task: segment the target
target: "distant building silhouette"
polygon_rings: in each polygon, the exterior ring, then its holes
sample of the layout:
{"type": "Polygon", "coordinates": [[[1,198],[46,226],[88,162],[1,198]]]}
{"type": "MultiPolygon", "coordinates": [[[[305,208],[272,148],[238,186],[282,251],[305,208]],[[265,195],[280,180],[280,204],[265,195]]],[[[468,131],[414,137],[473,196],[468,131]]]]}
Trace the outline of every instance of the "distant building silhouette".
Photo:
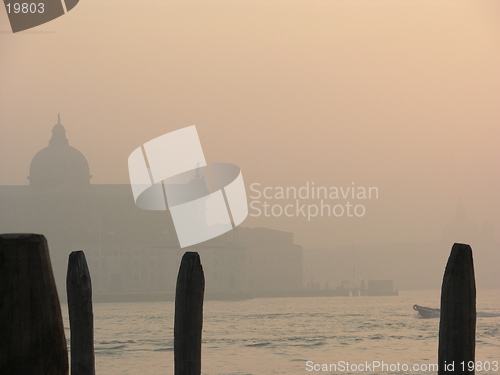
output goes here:
{"type": "MultiPolygon", "coordinates": [[[[70,146],[60,119],[53,129],[49,145],[35,155],[30,166],[29,185],[19,186],[0,186],[0,232],[30,232],[43,234],[47,237],[55,276],[61,296],[65,297],[65,281],[68,256],[72,250],[85,250],[93,283],[94,295],[161,292],[173,292],[181,257],[186,249],[180,249],[169,213],[164,211],[147,211],[136,208],[129,184],[90,184],[89,165],[84,155],[75,148],[70,146]]],[[[239,227],[220,237],[189,248],[200,253],[205,272],[207,296],[235,297],[265,290],[285,291],[302,289],[302,247],[294,244],[292,233],[262,228],[239,227]]]]}
{"type": "Polygon", "coordinates": [[[81,187],[89,185],[91,176],[89,172],[89,165],[84,155],[74,147],[70,146],[65,134],[65,129],[61,122],[60,116],[58,114],[58,123],[52,128],[52,135],[48,146],[39,151],[32,160],[30,167],[30,174],[28,178],[32,187],[41,188],[45,189],[69,185],[81,187]]]}
{"type": "Polygon", "coordinates": [[[480,237],[480,230],[478,224],[473,221],[467,216],[465,208],[460,199],[457,205],[454,217],[445,227],[443,231],[443,238],[450,241],[466,243],[473,243],[477,241],[480,237]]]}
{"type": "Polygon", "coordinates": [[[500,288],[500,280],[497,275],[496,267],[500,262],[500,245],[495,237],[493,226],[488,222],[480,226],[469,217],[463,204],[459,200],[454,214],[442,231],[442,237],[432,241],[406,241],[377,244],[333,246],[331,248],[308,250],[304,252],[305,278],[311,281],[307,284],[312,286],[314,281],[321,283],[329,282],[335,284],[343,278],[348,279],[351,274],[350,270],[354,267],[361,278],[368,279],[393,279],[398,290],[413,289],[438,289],[442,283],[443,272],[453,243],[458,242],[470,244],[473,250],[476,281],[478,288],[500,288]]]}

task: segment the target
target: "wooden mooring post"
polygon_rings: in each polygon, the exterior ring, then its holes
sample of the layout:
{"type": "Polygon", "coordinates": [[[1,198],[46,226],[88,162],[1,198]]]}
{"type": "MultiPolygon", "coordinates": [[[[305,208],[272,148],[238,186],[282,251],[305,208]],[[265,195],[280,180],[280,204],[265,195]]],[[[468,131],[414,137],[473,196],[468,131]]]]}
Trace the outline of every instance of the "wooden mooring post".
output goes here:
{"type": "Polygon", "coordinates": [[[68,375],[68,356],[60,305],[52,270],[47,242],[43,235],[31,234],[1,234],[0,239],[0,374],[47,375],[68,375]]]}
{"type": "Polygon", "coordinates": [[[201,352],[202,336],[203,314],[203,303],[205,283],[204,274],[199,254],[195,252],[186,252],[183,257],[180,266],[177,280],[175,302],[174,341],[174,361],[175,375],[197,375],[201,374],[201,352]]]}
{"type": "Polygon", "coordinates": [[[69,256],[66,284],[67,292],[67,297],[70,325],[70,337],[71,375],[95,375],[94,341],[93,316],[91,279],[87,264],[85,255],[83,251],[73,251],[69,256]]]}
{"type": "Polygon", "coordinates": [[[476,292],[472,250],[469,245],[454,243],[445,270],[441,293],[441,306],[439,332],[438,368],[438,375],[463,374],[474,374],[475,346],[476,311],[476,292]]]}

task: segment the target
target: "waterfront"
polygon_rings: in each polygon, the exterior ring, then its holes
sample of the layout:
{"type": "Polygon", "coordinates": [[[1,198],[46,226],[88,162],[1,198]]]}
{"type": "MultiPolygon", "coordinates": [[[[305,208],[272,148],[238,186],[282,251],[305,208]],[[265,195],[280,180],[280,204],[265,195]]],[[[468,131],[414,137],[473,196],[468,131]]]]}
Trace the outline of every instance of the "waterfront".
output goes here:
{"type": "MultiPolygon", "coordinates": [[[[401,291],[400,296],[380,297],[342,297],[264,298],[241,301],[205,301],[202,358],[202,373],[208,375],[237,374],[306,374],[306,362],[323,363],[379,361],[389,364],[395,363],[410,364],[437,364],[437,349],[438,319],[421,319],[411,306],[416,303],[426,306],[439,307],[440,290],[425,291],[401,291]]],[[[123,374],[173,374],[173,302],[145,302],[141,303],[99,303],[94,305],[95,325],[96,374],[116,375],[123,374]]],[[[500,317],[477,319],[476,361],[500,361],[500,317]]],[[[478,311],[500,312],[500,290],[478,290],[477,305],[478,311]]],[[[62,304],[65,319],[66,335],[69,336],[66,305],[62,304]]],[[[380,373],[400,374],[404,372],[380,371],[380,373]]],[[[478,374],[499,373],[478,371],[478,374]]],[[[346,375],[360,372],[341,372],[346,375]]],[[[433,373],[420,370],[420,374],[433,373]]]]}

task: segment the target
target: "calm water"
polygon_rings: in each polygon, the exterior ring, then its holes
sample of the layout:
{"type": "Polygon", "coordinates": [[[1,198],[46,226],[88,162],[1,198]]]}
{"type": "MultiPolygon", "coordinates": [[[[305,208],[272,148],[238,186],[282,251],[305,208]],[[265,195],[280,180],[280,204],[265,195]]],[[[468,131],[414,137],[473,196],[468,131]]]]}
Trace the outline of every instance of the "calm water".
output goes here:
{"type": "MultiPolygon", "coordinates": [[[[411,306],[415,304],[438,308],[440,291],[402,291],[400,296],[390,297],[275,298],[231,302],[205,301],[202,373],[209,375],[234,374],[308,374],[315,373],[306,371],[306,361],[317,363],[336,363],[347,360],[352,364],[379,361],[388,364],[405,363],[409,365],[437,363],[437,336],[439,319],[420,319],[411,306]]],[[[97,375],[152,374],[173,374],[173,316],[174,306],[172,302],[154,302],[150,303],[102,303],[94,305],[95,330],[96,370],[97,375]]],[[[500,361],[500,317],[477,319],[476,361],[500,361]]],[[[478,292],[478,311],[500,312],[500,291],[487,290],[478,292]]],[[[371,372],[383,374],[401,374],[406,372],[389,370],[371,372]]],[[[70,326],[67,317],[67,305],[62,305],[66,328],[70,326]]],[[[338,371],[332,373],[353,374],[360,371],[338,371]]],[[[491,371],[477,371],[476,374],[499,373],[491,371]]],[[[422,374],[435,372],[418,371],[422,374]]],[[[69,338],[69,327],[65,331],[69,338]]]]}

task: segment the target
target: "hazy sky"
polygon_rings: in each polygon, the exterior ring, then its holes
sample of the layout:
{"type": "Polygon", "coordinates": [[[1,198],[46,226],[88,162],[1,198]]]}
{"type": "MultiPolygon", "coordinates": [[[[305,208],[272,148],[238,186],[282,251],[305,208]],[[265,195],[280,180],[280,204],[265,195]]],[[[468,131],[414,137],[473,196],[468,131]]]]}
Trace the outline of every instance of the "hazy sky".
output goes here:
{"type": "Polygon", "coordinates": [[[492,223],[499,237],[500,178],[500,2],[490,1],[108,1],[84,0],[64,16],[42,26],[12,35],[4,9],[0,13],[0,185],[28,184],[29,163],[36,152],[47,145],[59,111],[71,145],[83,152],[89,161],[93,183],[128,183],[127,158],[131,151],[148,140],[172,130],[196,123],[207,160],[230,162],[240,165],[247,187],[255,181],[267,186],[303,186],[308,180],[324,186],[378,186],[380,199],[367,202],[365,218],[331,218],[311,221],[288,218],[248,218],[244,225],[268,227],[296,232],[296,242],[308,246],[330,246],[336,242],[381,242],[397,240],[430,240],[440,238],[443,227],[452,217],[460,197],[472,220],[492,223]]]}

